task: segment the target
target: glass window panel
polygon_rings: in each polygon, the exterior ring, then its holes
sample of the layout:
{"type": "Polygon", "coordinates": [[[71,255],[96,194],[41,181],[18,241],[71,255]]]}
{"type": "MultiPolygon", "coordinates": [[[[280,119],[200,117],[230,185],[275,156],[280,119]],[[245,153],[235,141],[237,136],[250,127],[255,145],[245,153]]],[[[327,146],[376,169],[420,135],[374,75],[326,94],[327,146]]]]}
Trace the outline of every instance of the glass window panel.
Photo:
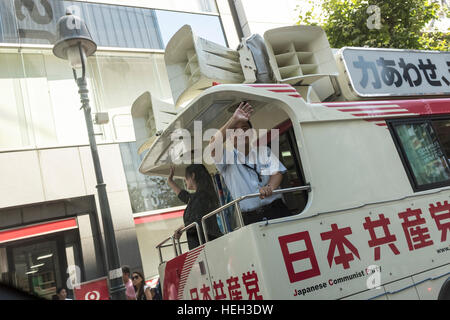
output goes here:
{"type": "Polygon", "coordinates": [[[124,27],[124,24],[121,18],[121,12],[110,7],[109,9],[111,16],[111,22],[112,20],[113,28],[116,30],[115,34],[117,42],[117,46],[122,47],[128,47],[127,38],[124,27]]]}
{"type": "MultiPolygon", "coordinates": [[[[36,50],[28,49],[18,53],[16,49],[3,49],[0,53],[0,93],[2,97],[0,101],[0,149],[11,149],[23,147],[49,147],[59,145],[79,145],[88,143],[84,115],[80,108],[80,99],[72,71],[67,62],[52,55],[51,50],[36,50]]],[[[171,92],[162,54],[143,54],[97,53],[97,55],[88,59],[87,77],[91,108],[94,115],[97,111],[110,112],[110,121],[107,125],[95,126],[95,132],[101,134],[96,136],[98,141],[131,141],[135,140],[131,116],[131,106],[136,99],[147,90],[160,100],[171,101],[171,92]]]]}
{"type": "MultiPolygon", "coordinates": [[[[146,11],[154,12],[150,10],[139,8],[130,8],[130,17],[132,19],[133,27],[135,31],[134,35],[140,43],[139,48],[148,48],[153,47],[148,42],[149,37],[154,37],[159,38],[159,32],[150,34],[152,30],[160,30],[157,26],[157,22],[154,18],[149,21],[149,27],[146,26],[145,22],[145,15],[146,11]]],[[[155,48],[162,48],[159,42],[155,42],[155,48]]]]}
{"type": "MultiPolygon", "coordinates": [[[[57,58],[49,52],[44,56],[45,67],[48,85],[47,90],[48,90],[53,111],[56,136],[59,145],[79,145],[88,143],[88,139],[83,110],[80,110],[81,104],[77,86],[74,80],[72,71],[67,61],[57,58]]],[[[90,105],[92,109],[92,113],[96,113],[96,106],[95,99],[92,98],[94,94],[91,84],[91,78],[92,73],[89,67],[87,73],[87,77],[90,100],[90,105]]]]}
{"type": "Polygon", "coordinates": [[[32,143],[30,125],[23,98],[24,82],[24,76],[22,64],[21,55],[16,52],[9,52],[5,50],[7,52],[0,52],[0,141],[0,149],[6,149],[30,146],[32,143]]]}
{"type": "Polygon", "coordinates": [[[13,0],[1,0],[0,5],[0,42],[18,42],[30,44],[54,44],[56,37],[56,24],[60,17],[64,16],[67,8],[84,19],[94,40],[99,46],[116,47],[162,49],[162,43],[153,9],[147,9],[73,1],[49,0],[16,0],[13,4],[13,0]]]}
{"type": "Polygon", "coordinates": [[[450,161],[450,120],[441,120],[439,121],[433,121],[433,124],[443,148],[448,160],[450,161]]]}
{"type": "MultiPolygon", "coordinates": [[[[80,100],[77,86],[73,78],[73,73],[66,61],[54,57],[50,51],[38,51],[30,50],[19,53],[15,52],[7,53],[3,49],[0,55],[0,106],[0,149],[13,149],[23,147],[49,147],[59,145],[75,145],[86,144],[88,141],[83,113],[80,109],[80,100]]],[[[95,100],[92,100],[91,105],[95,113],[95,100]]]]}
{"type": "MultiPolygon", "coordinates": [[[[162,44],[159,33],[156,19],[152,15],[153,10],[123,6],[89,3],[81,3],[82,9],[80,16],[84,18],[94,40],[99,46],[114,47],[139,48],[162,49],[162,44]]],[[[80,3],[73,2],[75,6],[79,6],[80,3]]]]}
{"type": "Polygon", "coordinates": [[[97,64],[98,70],[96,70],[98,83],[102,98],[102,110],[109,110],[117,108],[126,107],[131,108],[132,103],[142,94],[146,91],[150,91],[155,96],[161,99],[171,99],[171,94],[170,87],[164,63],[164,59],[162,54],[128,55],[121,55],[97,54],[95,59],[97,64]]]}
{"type": "Polygon", "coordinates": [[[129,26],[129,30],[131,31],[128,35],[128,37],[132,39],[132,44],[130,47],[138,48],[142,48],[144,47],[144,43],[142,39],[141,32],[139,32],[137,21],[137,17],[140,15],[139,8],[125,7],[126,20],[129,26]]]}
{"type": "MultiPolygon", "coordinates": [[[[116,11],[115,9],[110,6],[104,6],[102,9],[102,16],[105,22],[109,25],[111,30],[117,30],[115,23],[113,19],[112,11],[116,11]]],[[[117,32],[107,32],[108,37],[109,35],[109,39],[108,43],[115,47],[120,46],[118,41],[117,32]]]]}
{"type": "MultiPolygon", "coordinates": [[[[143,160],[144,154],[139,155],[137,151],[138,149],[136,142],[131,142],[127,143],[121,143],[120,147],[127,183],[131,204],[134,213],[142,212],[184,205],[170,188],[167,184],[167,179],[162,177],[152,177],[141,174],[138,170],[141,162],[143,160]]],[[[177,182],[180,187],[183,186],[182,181],[178,180],[177,182]]]]}
{"type": "Polygon", "coordinates": [[[14,13],[17,26],[17,29],[21,43],[38,44],[54,44],[56,37],[56,22],[61,16],[65,14],[64,3],[61,1],[48,0],[38,1],[32,1],[18,0],[13,3],[15,4],[14,13]]]}
{"type": "MultiPolygon", "coordinates": [[[[176,0],[152,0],[152,7],[159,9],[171,10],[191,12],[219,13],[215,3],[215,0],[182,0],[184,1],[176,0]]],[[[133,4],[139,5],[139,0],[134,0],[133,4]]]]}
{"type": "Polygon", "coordinates": [[[161,34],[159,23],[157,19],[156,12],[155,10],[143,10],[144,14],[144,19],[147,31],[148,36],[149,34],[150,42],[150,48],[161,49],[165,48],[164,47],[164,46],[161,34]]]}
{"type": "Polygon", "coordinates": [[[183,13],[170,11],[156,10],[156,13],[161,32],[162,39],[165,47],[170,39],[182,26],[187,24],[191,26],[195,34],[200,37],[224,46],[226,46],[226,43],[220,20],[218,16],[203,15],[199,14],[183,13]]]}
{"type": "Polygon", "coordinates": [[[107,34],[108,29],[112,29],[110,23],[106,22],[102,14],[102,5],[95,5],[93,6],[88,6],[87,14],[89,18],[85,20],[89,30],[95,42],[100,46],[115,46],[115,44],[109,40],[108,33],[107,34]]]}
{"type": "Polygon", "coordinates": [[[14,8],[13,0],[5,0],[0,2],[0,41],[7,43],[18,43],[18,38],[17,25],[14,8]]]}
{"type": "Polygon", "coordinates": [[[155,19],[149,20],[149,24],[153,27],[148,29],[146,22],[146,13],[148,10],[137,8],[139,12],[136,16],[135,23],[137,32],[141,36],[143,45],[141,46],[144,48],[162,48],[162,45],[159,44],[160,41],[157,41],[154,45],[151,38],[157,39],[159,32],[151,34],[150,29],[159,30],[159,29],[155,23],[155,19]]]}
{"type": "MultiPolygon", "coordinates": [[[[225,45],[225,40],[219,17],[208,15],[159,10],[156,12],[152,9],[85,2],[53,0],[15,0],[2,0],[0,4],[0,42],[18,42],[32,44],[54,44],[56,37],[56,24],[60,17],[64,16],[67,8],[84,19],[94,40],[99,46],[137,48],[162,49],[174,33],[185,24],[190,24],[198,35],[209,40],[225,45]],[[162,37],[160,27],[163,32],[162,37]]],[[[181,8],[179,0],[175,6],[167,7],[171,9],[204,12],[218,12],[213,0],[192,0],[183,1],[181,8]]]]}
{"type": "Polygon", "coordinates": [[[111,121],[108,125],[112,134],[111,139],[120,141],[129,140],[135,140],[131,116],[131,107],[135,100],[146,91],[150,91],[153,96],[163,100],[171,100],[171,92],[169,83],[162,54],[117,54],[98,53],[92,61],[96,63],[93,69],[95,81],[95,96],[100,107],[103,112],[108,112],[111,121]]]}
{"type": "Polygon", "coordinates": [[[429,184],[444,182],[450,180],[450,170],[449,165],[440,146],[436,133],[428,121],[423,123],[403,124],[395,126],[399,139],[418,186],[429,184]]]}
{"type": "Polygon", "coordinates": [[[59,262],[59,254],[55,241],[41,241],[34,244],[17,247],[12,249],[13,269],[13,283],[15,287],[27,292],[31,293],[50,300],[56,292],[57,287],[61,286],[62,282],[61,276],[62,272],[59,262]],[[38,259],[39,257],[52,255],[45,259],[38,259]]]}
{"type": "Polygon", "coordinates": [[[30,111],[33,130],[36,146],[53,146],[58,144],[55,125],[54,121],[52,104],[50,98],[46,72],[45,68],[44,57],[43,53],[27,53],[22,55],[25,77],[24,81],[25,83],[25,96],[30,111]]]}

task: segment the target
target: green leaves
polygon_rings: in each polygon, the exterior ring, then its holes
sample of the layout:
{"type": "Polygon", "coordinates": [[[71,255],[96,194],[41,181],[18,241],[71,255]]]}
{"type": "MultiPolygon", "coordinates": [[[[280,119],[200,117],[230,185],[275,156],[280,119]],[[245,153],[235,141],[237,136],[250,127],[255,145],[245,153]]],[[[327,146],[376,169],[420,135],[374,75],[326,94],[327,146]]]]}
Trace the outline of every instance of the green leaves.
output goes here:
{"type": "Polygon", "coordinates": [[[344,46],[354,46],[387,47],[404,49],[449,50],[449,34],[435,31],[429,32],[422,32],[429,22],[442,16],[448,15],[448,10],[435,3],[431,3],[426,0],[332,0],[324,0],[318,6],[317,1],[304,1],[310,4],[305,11],[300,13],[299,24],[318,24],[322,26],[327,34],[331,47],[340,48],[344,46]],[[375,11],[367,9],[372,5],[378,6],[375,11]]]}

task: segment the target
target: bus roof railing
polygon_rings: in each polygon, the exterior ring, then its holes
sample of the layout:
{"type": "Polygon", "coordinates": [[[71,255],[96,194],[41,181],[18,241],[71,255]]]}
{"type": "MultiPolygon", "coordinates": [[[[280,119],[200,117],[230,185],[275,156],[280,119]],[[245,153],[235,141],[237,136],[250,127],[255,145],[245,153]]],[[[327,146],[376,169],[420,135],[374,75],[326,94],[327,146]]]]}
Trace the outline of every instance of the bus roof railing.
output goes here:
{"type": "MultiPolygon", "coordinates": [[[[159,251],[160,263],[163,263],[163,259],[161,249],[164,247],[173,246],[174,250],[175,256],[182,254],[180,239],[181,235],[186,231],[192,228],[196,228],[198,239],[201,246],[203,242],[199,225],[195,222],[194,222],[183,228],[178,231],[179,235],[180,236],[176,237],[176,232],[171,236],[159,243],[156,247],[159,251]],[[169,240],[173,243],[165,245],[169,240]],[[176,241],[178,242],[178,247],[176,242],[176,241]]],[[[243,227],[244,223],[241,210],[239,204],[242,201],[251,198],[259,197],[260,196],[259,192],[254,194],[249,194],[241,197],[226,204],[202,217],[202,224],[205,241],[206,242],[210,241],[209,240],[207,232],[206,219],[218,214],[222,214],[223,210],[224,210],[232,206],[235,206],[239,223],[239,228],[243,227]]],[[[299,191],[310,191],[312,187],[308,184],[303,186],[274,190],[271,195],[273,195],[299,191]]],[[[225,234],[232,232],[225,227],[225,234]]],[[[224,222],[223,219],[223,215],[221,215],[222,222],[224,222]]]]}
{"type": "MultiPolygon", "coordinates": [[[[207,232],[207,227],[205,221],[209,218],[220,213],[224,210],[232,206],[235,206],[237,215],[237,219],[239,223],[239,228],[243,227],[244,225],[241,208],[240,209],[239,203],[244,200],[251,198],[259,197],[261,193],[255,193],[253,194],[249,194],[236,199],[217,209],[202,217],[202,225],[205,238],[205,242],[208,242],[209,240],[207,232]]],[[[273,190],[272,195],[281,194],[292,192],[301,191],[310,191],[311,189],[310,185],[308,184],[304,186],[273,190]]],[[[232,232],[227,230],[226,229],[227,233],[232,232]]]]}

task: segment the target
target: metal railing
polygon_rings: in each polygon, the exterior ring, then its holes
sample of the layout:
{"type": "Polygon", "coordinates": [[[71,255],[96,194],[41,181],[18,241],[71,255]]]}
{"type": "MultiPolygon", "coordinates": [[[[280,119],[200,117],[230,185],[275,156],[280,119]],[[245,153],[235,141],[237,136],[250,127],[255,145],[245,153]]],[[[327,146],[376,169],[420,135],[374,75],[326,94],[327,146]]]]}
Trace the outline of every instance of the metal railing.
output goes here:
{"type": "MultiPolygon", "coordinates": [[[[241,208],[240,209],[239,203],[244,200],[251,198],[259,197],[261,193],[257,193],[253,194],[249,194],[232,201],[221,207],[202,217],[202,225],[206,243],[209,239],[207,233],[207,229],[206,225],[205,220],[215,215],[232,206],[235,206],[237,217],[239,224],[239,228],[243,227],[244,225],[241,208]]],[[[282,189],[274,190],[272,193],[272,195],[282,194],[291,192],[302,191],[310,191],[311,189],[310,185],[305,185],[307,186],[294,187],[282,189]]],[[[231,231],[226,230],[225,235],[231,231]]]]}
{"type": "MultiPolygon", "coordinates": [[[[242,201],[251,198],[258,197],[260,196],[259,192],[254,194],[249,194],[232,201],[221,207],[213,211],[202,217],[202,224],[205,241],[208,242],[209,240],[207,233],[207,227],[205,221],[209,218],[218,214],[220,214],[224,227],[226,224],[224,220],[223,211],[231,206],[235,206],[237,217],[239,224],[239,228],[243,227],[244,225],[241,208],[240,209],[239,203],[242,201]]],[[[198,239],[201,246],[203,243],[200,230],[198,223],[194,222],[183,228],[178,231],[180,237],[175,237],[175,233],[171,236],[167,238],[157,245],[156,248],[159,252],[160,263],[163,263],[163,259],[162,255],[161,248],[170,246],[174,247],[175,256],[182,254],[180,239],[181,235],[186,231],[194,227],[196,228],[198,239]],[[165,245],[169,240],[173,243],[165,245]],[[177,239],[178,245],[178,249],[176,241],[177,239]]],[[[295,187],[290,188],[280,189],[273,191],[272,195],[282,194],[291,192],[302,191],[310,191],[311,189],[310,184],[305,186],[295,187]]],[[[229,230],[225,226],[225,234],[232,232],[234,230],[229,230]]]]}
{"type": "Polygon", "coordinates": [[[190,229],[195,227],[197,232],[198,239],[201,246],[203,242],[201,235],[200,227],[198,223],[194,222],[186,226],[178,231],[179,235],[179,237],[175,237],[176,232],[171,236],[167,238],[160,243],[156,246],[156,249],[158,249],[160,261],[160,263],[163,263],[163,259],[161,249],[164,247],[173,246],[174,250],[175,256],[181,255],[182,253],[181,245],[180,240],[182,234],[186,231],[190,229]],[[164,244],[171,240],[172,244],[166,245],[164,244]]]}

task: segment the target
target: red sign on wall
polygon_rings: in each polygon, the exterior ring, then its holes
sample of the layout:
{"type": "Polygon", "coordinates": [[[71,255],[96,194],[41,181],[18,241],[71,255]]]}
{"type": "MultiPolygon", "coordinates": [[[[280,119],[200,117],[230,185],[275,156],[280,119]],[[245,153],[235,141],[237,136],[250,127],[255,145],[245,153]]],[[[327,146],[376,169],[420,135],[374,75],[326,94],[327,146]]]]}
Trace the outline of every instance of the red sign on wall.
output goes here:
{"type": "Polygon", "coordinates": [[[108,281],[106,277],[102,278],[82,283],[81,283],[79,288],[74,288],[74,295],[76,300],[109,300],[109,294],[108,281]]]}

